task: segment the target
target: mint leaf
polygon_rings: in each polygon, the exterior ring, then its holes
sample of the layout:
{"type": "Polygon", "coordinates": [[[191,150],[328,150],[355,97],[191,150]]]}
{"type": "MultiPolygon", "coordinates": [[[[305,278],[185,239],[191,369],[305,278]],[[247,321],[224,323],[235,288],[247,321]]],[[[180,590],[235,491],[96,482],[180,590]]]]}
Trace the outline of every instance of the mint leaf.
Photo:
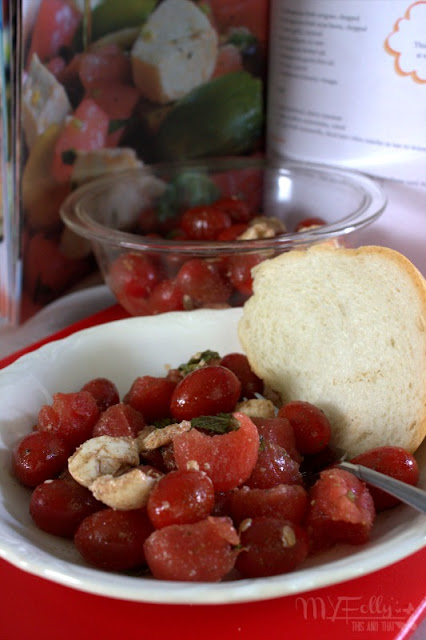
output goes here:
{"type": "Polygon", "coordinates": [[[220,413],[215,416],[201,416],[191,419],[191,427],[210,431],[217,434],[224,434],[239,429],[240,425],[237,419],[232,414],[224,413],[220,413]]]}
{"type": "Polygon", "coordinates": [[[186,363],[180,365],[178,369],[182,374],[186,375],[198,369],[215,361],[220,361],[221,358],[218,352],[210,350],[205,350],[207,351],[200,352],[196,354],[186,363]]]}

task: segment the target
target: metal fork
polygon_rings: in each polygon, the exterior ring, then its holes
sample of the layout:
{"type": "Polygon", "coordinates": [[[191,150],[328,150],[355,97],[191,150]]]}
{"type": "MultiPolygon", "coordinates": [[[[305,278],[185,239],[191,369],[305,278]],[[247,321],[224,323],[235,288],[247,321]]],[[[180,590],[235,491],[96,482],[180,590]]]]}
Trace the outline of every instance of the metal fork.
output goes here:
{"type": "Polygon", "coordinates": [[[426,514],[426,491],[364,466],[345,461],[341,461],[337,467],[350,472],[363,481],[386,492],[424,514],[426,514]]]}

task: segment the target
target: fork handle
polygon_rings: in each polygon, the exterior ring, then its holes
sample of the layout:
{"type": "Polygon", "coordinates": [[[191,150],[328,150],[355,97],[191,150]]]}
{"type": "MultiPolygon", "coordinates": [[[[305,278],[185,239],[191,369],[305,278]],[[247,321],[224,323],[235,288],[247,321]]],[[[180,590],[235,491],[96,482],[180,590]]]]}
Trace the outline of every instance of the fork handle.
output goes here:
{"type": "Polygon", "coordinates": [[[342,461],[336,466],[352,473],[361,480],[383,490],[389,494],[397,498],[424,514],[426,514],[426,491],[414,486],[408,484],[392,477],[369,468],[362,465],[350,463],[351,462],[342,461]]]}

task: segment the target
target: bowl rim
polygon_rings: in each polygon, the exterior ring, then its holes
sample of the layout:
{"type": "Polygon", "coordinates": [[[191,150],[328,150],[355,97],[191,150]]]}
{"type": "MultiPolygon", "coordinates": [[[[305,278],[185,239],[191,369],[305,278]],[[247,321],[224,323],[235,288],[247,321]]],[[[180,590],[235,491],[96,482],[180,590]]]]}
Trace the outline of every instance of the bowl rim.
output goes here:
{"type": "Polygon", "coordinates": [[[357,171],[339,168],[334,166],[288,160],[274,160],[257,157],[224,157],[174,163],[159,163],[126,170],[115,171],[90,181],[74,190],[64,201],[60,209],[60,215],[64,224],[77,234],[92,242],[110,245],[128,250],[161,252],[173,249],[174,253],[191,253],[198,252],[204,255],[212,254],[218,255],[235,251],[236,241],[201,241],[155,238],[111,228],[93,220],[87,209],[87,202],[113,183],[139,176],[156,176],[160,172],[197,169],[219,171],[243,169],[262,169],[278,171],[280,175],[287,177],[302,175],[306,177],[312,176],[329,182],[331,180],[356,190],[362,197],[358,208],[337,222],[320,227],[315,227],[299,232],[290,232],[272,238],[238,241],[238,252],[245,253],[269,249],[284,249],[317,243],[354,232],[374,222],[383,212],[387,205],[387,196],[374,178],[357,171]]]}

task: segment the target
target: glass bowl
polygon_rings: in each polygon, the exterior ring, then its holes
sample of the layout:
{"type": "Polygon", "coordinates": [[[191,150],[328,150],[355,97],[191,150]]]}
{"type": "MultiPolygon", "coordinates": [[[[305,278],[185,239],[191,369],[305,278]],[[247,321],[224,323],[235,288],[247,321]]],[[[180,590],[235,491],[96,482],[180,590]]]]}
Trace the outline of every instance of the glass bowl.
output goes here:
{"type": "Polygon", "coordinates": [[[93,250],[105,281],[121,305],[132,315],[148,315],[171,311],[241,306],[251,294],[252,281],[251,270],[259,262],[290,250],[326,242],[336,246],[354,244],[357,231],[376,220],[386,207],[386,198],[378,185],[367,176],[334,168],[289,162],[276,163],[257,158],[221,159],[191,163],[153,165],[129,171],[114,173],[81,186],[67,198],[61,209],[61,216],[69,231],[69,242],[74,243],[77,251],[93,250]]]}

